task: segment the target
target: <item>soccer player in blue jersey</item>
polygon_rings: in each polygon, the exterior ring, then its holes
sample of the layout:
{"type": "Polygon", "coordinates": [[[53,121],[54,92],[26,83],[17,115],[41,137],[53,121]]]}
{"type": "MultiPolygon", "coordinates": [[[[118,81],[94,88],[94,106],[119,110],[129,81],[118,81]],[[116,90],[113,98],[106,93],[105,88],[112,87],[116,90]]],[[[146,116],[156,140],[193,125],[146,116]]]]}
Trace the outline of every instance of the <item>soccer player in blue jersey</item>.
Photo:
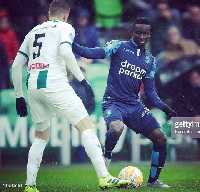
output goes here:
{"type": "Polygon", "coordinates": [[[108,128],[106,135],[104,157],[108,168],[111,161],[112,151],[117,143],[125,125],[137,133],[140,133],[153,142],[152,156],[151,161],[151,168],[149,177],[147,187],[158,187],[167,188],[171,186],[162,183],[159,179],[159,177],[161,170],[164,166],[167,154],[167,149],[166,145],[167,141],[166,135],[162,131],[159,124],[148,108],[143,105],[139,100],[138,92],[139,93],[141,84],[144,83],[144,91],[147,96],[154,105],[156,107],[162,110],[168,117],[177,116],[176,112],[160,100],[155,91],[155,85],[154,76],[156,68],[155,59],[145,48],[145,46],[151,36],[151,26],[148,18],[137,18],[131,30],[132,38],[130,41],[122,41],[114,40],[107,43],[103,47],[95,48],[89,48],[80,46],[74,43],[73,46],[73,51],[82,56],[87,58],[102,59],[110,56],[111,58],[110,68],[108,77],[107,86],[103,99],[102,105],[103,115],[108,128]]]}

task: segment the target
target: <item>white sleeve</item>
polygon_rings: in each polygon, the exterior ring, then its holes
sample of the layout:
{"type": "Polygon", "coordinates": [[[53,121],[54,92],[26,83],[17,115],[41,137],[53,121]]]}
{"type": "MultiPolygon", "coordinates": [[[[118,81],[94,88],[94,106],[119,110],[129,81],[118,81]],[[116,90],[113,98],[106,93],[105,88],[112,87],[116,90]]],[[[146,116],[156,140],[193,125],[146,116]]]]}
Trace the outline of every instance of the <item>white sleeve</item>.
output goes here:
{"type": "Polygon", "coordinates": [[[61,45],[60,46],[60,53],[62,56],[65,62],[65,64],[80,82],[81,81],[85,78],[84,77],[81,71],[79,66],[78,65],[74,55],[72,51],[72,48],[70,44],[66,43],[65,43],[61,45]]]}
{"type": "Polygon", "coordinates": [[[75,76],[79,81],[81,81],[85,78],[84,77],[78,65],[74,55],[72,51],[72,47],[71,46],[73,42],[75,35],[75,31],[73,27],[70,24],[64,23],[63,24],[61,27],[60,34],[60,53],[62,56],[65,62],[65,64],[69,69],[75,76]]]}
{"type": "Polygon", "coordinates": [[[12,75],[14,87],[16,98],[18,98],[23,97],[22,84],[22,66],[26,63],[28,58],[20,52],[18,52],[16,57],[15,58],[15,59],[12,66],[12,75]]]}
{"type": "Polygon", "coordinates": [[[69,24],[65,23],[64,22],[61,26],[60,31],[60,45],[66,43],[70,43],[68,44],[72,45],[75,35],[75,31],[73,27],[69,24]]]}
{"type": "Polygon", "coordinates": [[[29,50],[27,41],[29,40],[27,40],[29,35],[30,34],[26,35],[24,40],[20,47],[18,52],[22,54],[23,55],[28,58],[30,54],[29,55],[29,50]]]}

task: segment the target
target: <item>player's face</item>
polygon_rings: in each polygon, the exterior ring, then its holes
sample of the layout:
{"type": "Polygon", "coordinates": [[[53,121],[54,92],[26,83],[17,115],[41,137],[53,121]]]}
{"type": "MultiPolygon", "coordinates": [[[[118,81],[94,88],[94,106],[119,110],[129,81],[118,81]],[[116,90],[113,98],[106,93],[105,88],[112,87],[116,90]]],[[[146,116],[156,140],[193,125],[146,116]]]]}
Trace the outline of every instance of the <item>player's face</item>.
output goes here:
{"type": "Polygon", "coordinates": [[[136,43],[139,48],[145,48],[146,43],[148,42],[151,36],[151,29],[150,25],[142,24],[136,24],[132,30],[131,29],[132,34],[132,38],[135,43],[136,43]]]}

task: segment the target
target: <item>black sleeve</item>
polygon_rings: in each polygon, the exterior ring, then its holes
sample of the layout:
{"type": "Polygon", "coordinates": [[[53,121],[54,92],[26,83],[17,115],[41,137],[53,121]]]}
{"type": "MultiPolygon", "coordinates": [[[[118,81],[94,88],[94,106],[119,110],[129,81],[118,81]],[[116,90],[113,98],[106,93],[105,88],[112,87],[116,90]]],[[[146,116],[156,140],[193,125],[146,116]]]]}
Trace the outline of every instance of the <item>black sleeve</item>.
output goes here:
{"type": "Polygon", "coordinates": [[[166,105],[158,96],[155,90],[155,82],[154,78],[145,78],[143,82],[144,82],[144,90],[145,94],[154,106],[158,108],[159,109],[163,110],[163,109],[166,105]]]}

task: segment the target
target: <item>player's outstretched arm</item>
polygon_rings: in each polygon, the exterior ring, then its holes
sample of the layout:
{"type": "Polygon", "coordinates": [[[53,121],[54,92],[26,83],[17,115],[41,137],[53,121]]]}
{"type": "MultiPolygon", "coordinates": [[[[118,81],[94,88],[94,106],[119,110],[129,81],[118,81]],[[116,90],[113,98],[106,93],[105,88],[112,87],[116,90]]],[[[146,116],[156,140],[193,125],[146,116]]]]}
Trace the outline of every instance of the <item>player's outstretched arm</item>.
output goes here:
{"type": "Polygon", "coordinates": [[[155,90],[155,82],[154,78],[145,78],[144,83],[144,90],[146,95],[150,100],[153,104],[154,106],[162,110],[168,117],[169,118],[173,117],[177,117],[177,113],[168,106],[163,102],[162,101],[158,96],[155,90]]]}
{"type": "Polygon", "coordinates": [[[165,104],[158,96],[155,90],[155,82],[154,78],[145,78],[143,82],[144,82],[144,90],[145,94],[155,107],[156,107],[162,110],[166,105],[165,104]]]}
{"type": "Polygon", "coordinates": [[[72,49],[70,45],[68,44],[62,44],[62,46],[60,48],[60,53],[65,61],[65,63],[66,65],[75,76],[82,84],[85,88],[88,95],[92,97],[94,97],[94,93],[90,84],[85,78],[82,73],[79,66],[78,65],[74,55],[72,51],[72,49]],[[66,53],[67,51],[67,55],[66,53]]]}
{"type": "Polygon", "coordinates": [[[74,42],[72,45],[72,50],[79,55],[86,58],[93,59],[102,59],[106,58],[106,54],[104,49],[102,47],[90,48],[81,46],[78,44],[74,42]]]}

